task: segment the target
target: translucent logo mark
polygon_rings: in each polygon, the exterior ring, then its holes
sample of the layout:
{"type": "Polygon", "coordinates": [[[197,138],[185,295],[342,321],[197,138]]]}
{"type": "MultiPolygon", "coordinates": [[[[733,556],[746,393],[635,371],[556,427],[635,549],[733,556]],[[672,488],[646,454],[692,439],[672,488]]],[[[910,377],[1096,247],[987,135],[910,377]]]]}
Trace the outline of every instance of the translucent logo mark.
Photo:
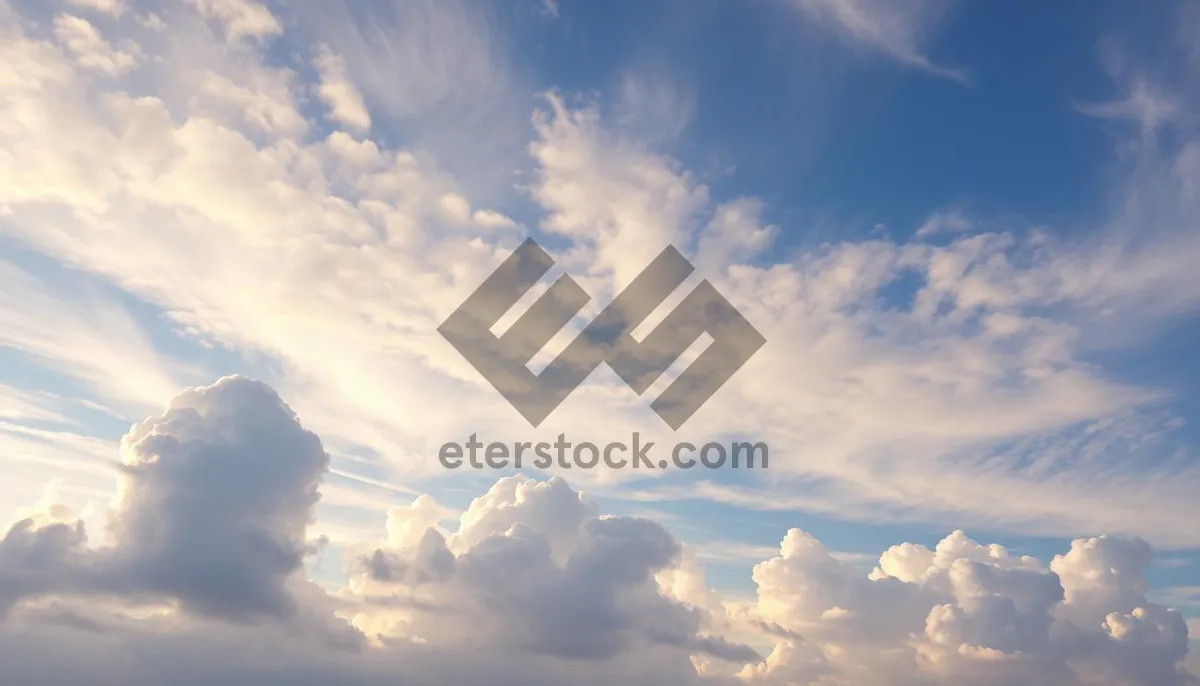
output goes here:
{"type": "Polygon", "coordinates": [[[451,315],[437,330],[536,428],[600,363],[606,363],[637,393],[641,395],[705,332],[713,342],[652,402],[651,407],[672,429],[678,429],[758,351],[766,339],[705,279],[667,317],[638,343],[631,334],[695,269],[673,246],[665,249],[538,375],[527,369],[530,361],[591,299],[569,275],[563,275],[500,337],[490,330],[555,263],[533,239],[527,239],[451,315]]]}

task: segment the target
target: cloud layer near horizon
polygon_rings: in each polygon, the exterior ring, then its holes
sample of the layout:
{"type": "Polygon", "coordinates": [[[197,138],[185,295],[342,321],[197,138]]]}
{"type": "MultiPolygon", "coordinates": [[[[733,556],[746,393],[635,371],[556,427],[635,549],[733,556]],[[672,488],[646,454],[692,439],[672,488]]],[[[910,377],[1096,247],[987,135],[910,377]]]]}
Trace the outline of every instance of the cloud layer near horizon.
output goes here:
{"type": "Polygon", "coordinates": [[[389,512],[386,539],[351,546],[344,557],[349,584],[325,589],[308,580],[299,559],[308,553],[306,532],[328,460],[318,440],[268,386],[242,377],[226,377],[212,386],[186,390],[160,415],[134,426],[123,442],[122,485],[105,542],[90,545],[85,525],[63,506],[47,503],[11,527],[0,542],[0,654],[8,684],[48,686],[86,681],[92,684],[315,683],[374,684],[401,677],[414,684],[559,683],[831,685],[986,684],[1167,686],[1200,683],[1181,666],[1188,649],[1188,629],[1180,614],[1147,599],[1145,574],[1153,553],[1144,540],[1115,537],[1080,539],[1048,563],[953,533],[932,549],[907,543],[884,550],[870,574],[839,561],[809,533],[789,530],[776,555],[753,568],[754,599],[725,598],[708,587],[696,557],[661,525],[648,519],[605,516],[561,479],[502,478],[457,518],[426,495],[389,512]]]}

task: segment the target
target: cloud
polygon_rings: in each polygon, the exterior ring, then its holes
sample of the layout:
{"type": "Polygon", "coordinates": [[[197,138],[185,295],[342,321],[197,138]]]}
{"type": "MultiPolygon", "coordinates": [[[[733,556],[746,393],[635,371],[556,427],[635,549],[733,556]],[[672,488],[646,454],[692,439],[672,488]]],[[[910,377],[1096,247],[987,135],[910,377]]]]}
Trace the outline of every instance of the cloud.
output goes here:
{"type": "MultiPolygon", "coordinates": [[[[237,533],[256,530],[276,540],[298,539],[323,465],[316,437],[304,431],[268,387],[235,376],[179,397],[165,415],[137,426],[124,443],[148,455],[147,440],[167,446],[131,498],[128,484],[121,502],[125,519],[160,518],[166,542],[161,549],[145,529],[115,526],[117,549],[159,560],[160,583],[140,587],[137,573],[115,586],[112,577],[81,577],[107,549],[86,549],[82,528],[65,512],[54,520],[25,519],[0,540],[0,595],[10,612],[0,626],[0,650],[12,683],[58,686],[84,667],[91,684],[152,684],[170,675],[180,683],[206,683],[219,677],[230,683],[306,683],[336,675],[339,683],[367,686],[404,672],[413,683],[543,683],[589,684],[620,677],[621,683],[871,685],[987,684],[1181,686],[1199,683],[1183,668],[1189,628],[1179,613],[1145,598],[1151,548],[1141,540],[1107,536],[1078,540],[1048,563],[953,533],[931,548],[907,542],[883,551],[871,573],[839,559],[806,531],[790,529],[774,555],[754,567],[755,598],[743,602],[707,588],[703,570],[667,529],[648,519],[602,516],[562,480],[502,479],[460,516],[455,532],[443,529],[449,514],[426,495],[389,513],[387,541],[347,548],[350,585],[323,593],[310,586],[293,586],[294,613],[261,615],[274,620],[247,624],[241,611],[266,610],[270,594],[245,596],[252,579],[271,579],[238,563],[277,558],[258,546],[239,548],[237,533]],[[142,610],[145,592],[166,590],[185,601],[177,613],[142,610]],[[233,492],[227,509],[188,505],[233,492]],[[178,503],[183,482],[196,487],[181,506],[164,511],[158,503],[178,503]],[[251,655],[251,645],[272,657],[267,664],[251,655]],[[72,660],[55,659],[62,646],[71,646],[72,660]],[[261,480],[266,474],[281,475],[276,485],[261,480]],[[767,646],[765,658],[749,644],[767,646]]],[[[137,572],[114,555],[106,574],[137,572]]]]}
{"type": "MultiPolygon", "coordinates": [[[[1139,137],[1115,214],[1082,241],[1021,226],[998,232],[935,212],[915,240],[843,240],[779,251],[771,206],[754,196],[728,196],[655,145],[690,106],[690,91],[652,73],[624,82],[628,121],[607,119],[603,104],[556,91],[531,100],[496,17],[468,4],[394,3],[355,9],[203,0],[171,10],[169,44],[143,32],[135,71],[120,62],[132,23],[87,31],[67,20],[52,37],[0,10],[0,171],[0,232],[37,260],[0,266],[0,341],[20,364],[59,376],[130,415],[174,395],[167,409],[136,425],[121,444],[119,497],[104,519],[47,498],[0,538],[0,659],[12,684],[394,683],[398,673],[414,683],[939,685],[960,683],[1159,686],[1187,683],[1188,623],[1146,595],[1152,545],[1195,546],[1197,467],[1175,458],[1177,423],[1161,389],[1131,386],[1093,360],[1200,306],[1195,280],[1197,144],[1185,130],[1176,147],[1139,137]],[[1044,535],[1121,534],[1083,538],[1047,563],[953,533],[933,548],[903,542],[864,565],[793,529],[775,552],[743,547],[725,553],[757,558],[749,600],[709,588],[701,563],[712,551],[690,549],[654,519],[611,516],[563,479],[502,478],[460,513],[426,496],[388,508],[436,472],[436,445],[477,432],[490,440],[531,439],[507,406],[433,331],[517,242],[524,221],[551,245],[559,268],[577,277],[598,308],[667,243],[676,243],[771,342],[687,427],[697,438],[752,438],[772,443],[772,471],[736,486],[673,474],[571,473],[572,482],[609,499],[701,499],[745,507],[801,510],[866,521],[947,521],[1044,535]],[[233,362],[267,368],[281,392],[238,375],[177,394],[193,373],[162,352],[186,344],[210,345],[233,362]],[[531,211],[508,217],[455,168],[482,168],[531,211]],[[520,200],[487,147],[522,150],[520,200]],[[330,53],[287,50],[295,34],[322,28],[330,53]],[[345,562],[352,582],[304,563],[326,553],[345,562]],[[350,130],[325,133],[312,93],[350,130]],[[412,123],[402,136],[376,130],[388,117],[412,123]],[[641,477],[636,491],[612,485],[641,477]]],[[[66,414],[58,401],[4,388],[0,442],[8,490],[46,482],[42,469],[66,469],[92,493],[118,453],[105,438],[41,426],[66,414]]],[[[905,64],[955,79],[921,52],[938,10],[810,2],[805,11],[905,64]]],[[[582,440],[662,428],[625,384],[601,370],[554,415],[552,430],[582,440]]],[[[1167,121],[1146,107],[1141,121],[1167,121]]]]}
{"type": "Polygon", "coordinates": [[[180,369],[157,351],[144,329],[125,307],[85,280],[74,282],[76,298],[68,300],[61,285],[56,288],[26,271],[6,262],[0,262],[0,344],[31,356],[53,370],[81,381],[99,398],[118,412],[138,412],[157,405],[179,386],[180,369]]]}
{"type": "MultiPolygon", "coordinates": [[[[700,636],[700,614],[656,591],[654,575],[672,565],[680,554],[679,543],[658,524],[642,518],[603,518],[561,479],[541,482],[505,477],[475,502],[460,518],[457,532],[447,537],[431,527],[421,535],[394,511],[389,516],[389,544],[360,554],[360,573],[350,581],[353,593],[381,611],[361,614],[358,627],[385,644],[401,635],[418,636],[431,643],[454,641],[576,660],[629,659],[657,646],[678,650],[677,658],[694,651],[734,660],[755,654],[748,648],[713,637],[700,636]],[[409,535],[395,536],[397,528],[404,528],[409,535]]],[[[426,522],[421,512],[430,506],[419,501],[407,512],[426,522]]]]}
{"type": "Polygon", "coordinates": [[[40,527],[32,517],[18,522],[8,529],[0,545],[0,617],[5,616],[20,599],[26,596],[73,588],[76,582],[75,573],[84,562],[83,547],[86,537],[82,523],[71,524],[52,522],[40,527]]]}
{"type": "MultiPolygon", "coordinates": [[[[304,582],[300,561],[306,553],[305,534],[328,459],[315,435],[306,431],[270,387],[241,377],[227,377],[209,387],[186,390],[172,401],[165,413],[134,426],[122,441],[122,487],[111,518],[108,544],[90,548],[83,525],[68,511],[51,510],[19,520],[0,541],[0,601],[11,622],[39,631],[63,625],[114,636],[151,630],[165,637],[191,633],[216,623],[259,628],[259,639],[272,641],[277,627],[293,627],[288,641],[301,646],[308,636],[319,636],[325,652],[355,648],[358,632],[330,613],[338,607],[355,608],[354,625],[374,639],[381,654],[397,639],[431,645],[431,654],[473,645],[481,651],[595,663],[636,656],[686,675],[692,651],[727,660],[755,659],[754,651],[720,637],[699,635],[700,617],[693,609],[659,594],[653,574],[674,563],[680,544],[662,526],[645,519],[601,517],[562,481],[539,483],[505,478],[464,513],[449,544],[436,527],[445,514],[428,496],[389,513],[387,544],[362,556],[352,569],[362,571],[340,595],[327,596],[304,582]],[[138,609],[165,602],[178,607],[169,623],[138,609]]],[[[19,670],[49,679],[52,668],[19,670]]],[[[134,664],[133,684],[148,667],[134,664]]],[[[238,670],[237,662],[216,668],[238,670]]]]}
{"type": "Polygon", "coordinates": [[[707,188],[698,185],[686,174],[681,174],[673,160],[638,149],[634,143],[606,129],[595,106],[572,110],[557,93],[545,96],[546,107],[536,110],[533,121],[539,137],[529,148],[539,168],[539,181],[532,190],[533,197],[548,213],[541,226],[551,234],[567,237],[592,253],[589,267],[595,272],[612,275],[614,293],[630,281],[668,244],[683,245],[690,220],[709,202],[707,188]]]}
{"type": "Polygon", "coordinates": [[[118,76],[134,69],[142,58],[138,45],[128,42],[119,49],[107,42],[93,24],[82,18],[60,13],[54,20],[54,33],[73,55],[80,66],[101,72],[109,76],[118,76]]]}
{"type": "MultiPolygon", "coordinates": [[[[504,176],[506,213],[482,199],[452,167],[466,160],[494,180],[496,165],[385,135],[359,139],[343,131],[323,133],[305,48],[284,59],[255,39],[228,44],[216,6],[181,6],[169,17],[189,48],[175,50],[138,33],[148,54],[134,81],[92,79],[65,48],[4,14],[3,62],[17,66],[0,79],[0,232],[44,260],[103,282],[165,324],[153,339],[115,306],[65,305],[55,289],[17,269],[3,307],[5,344],[106,398],[156,402],[195,378],[158,359],[163,347],[206,345],[235,367],[264,369],[338,460],[339,470],[393,484],[440,475],[437,446],[477,433],[489,440],[523,441],[564,432],[577,441],[664,432],[642,399],[603,367],[556,411],[544,433],[514,424],[512,409],[435,333],[437,326],[515,246],[523,229],[550,240],[558,268],[573,275],[592,298],[584,320],[668,243],[677,244],[769,342],[688,424],[689,440],[751,438],[772,444],[771,470],[735,487],[673,472],[557,472],[590,489],[643,480],[616,498],[704,498],[748,508],[794,508],[868,521],[945,521],[1062,536],[1106,532],[1141,535],[1161,546],[1195,545],[1196,529],[1184,525],[1200,475],[1195,465],[1167,459],[1179,446],[1163,389],[1135,387],[1093,357],[1145,344],[1162,327],[1200,304],[1192,267],[1200,243],[1185,229],[1195,216],[1196,144],[1146,152],[1129,172],[1114,215],[1083,240],[1018,225],[994,231],[986,221],[933,242],[876,238],[781,249],[771,238],[797,227],[776,225],[769,202],[705,186],[701,175],[605,116],[601,104],[557,92],[520,102],[519,130],[488,122],[490,137],[519,149],[532,171],[515,191],[504,176]]],[[[327,42],[373,111],[449,126],[445,112],[496,94],[470,85],[490,68],[512,78],[499,23],[465,7],[400,3],[375,27],[363,16],[277,6],[284,44],[330,21],[327,42]],[[385,103],[390,78],[425,93],[424,75],[373,73],[372,58],[412,52],[453,78],[398,111],[385,103]],[[421,40],[421,23],[473,39],[457,57],[421,40]]],[[[544,352],[578,331],[573,321],[544,352]]],[[[339,497],[370,485],[350,481],[339,497]]],[[[45,447],[22,454],[47,459],[45,447]]]]}
{"type": "Polygon", "coordinates": [[[264,39],[278,35],[283,31],[283,27],[267,6],[255,0],[193,0],[196,7],[203,16],[219,21],[223,27],[228,40],[233,43],[245,38],[264,39]]]}
{"type": "Polygon", "coordinates": [[[87,548],[87,538],[82,522],[53,522],[41,527],[35,518],[25,518],[12,527],[0,547],[7,608],[23,596],[41,593],[103,593],[169,600],[196,614],[240,621],[259,616],[289,617],[297,611],[290,586],[307,551],[306,532],[317,497],[317,485],[327,469],[328,457],[315,435],[302,429],[292,413],[268,386],[239,377],[226,377],[209,387],[188,389],[173,399],[165,413],[135,425],[122,441],[121,492],[109,520],[109,543],[94,550],[87,548]]]}
{"type": "Polygon", "coordinates": [[[362,95],[354,84],[347,79],[345,63],[341,57],[334,53],[326,46],[320,46],[314,63],[318,70],[321,78],[318,90],[321,97],[331,109],[330,116],[335,120],[357,131],[367,131],[371,125],[370,116],[363,101],[362,95]]]}
{"type": "Polygon", "coordinates": [[[941,0],[928,0],[899,4],[878,0],[794,0],[799,9],[812,19],[829,27],[848,42],[880,52],[904,65],[966,85],[971,85],[970,73],[965,69],[940,66],[924,54],[923,48],[930,34],[935,32],[946,16],[951,3],[941,0]]]}
{"type": "MultiPolygon", "coordinates": [[[[151,683],[176,670],[182,679],[289,676],[288,670],[256,664],[239,645],[249,640],[311,673],[339,672],[342,684],[369,684],[400,663],[452,674],[463,650],[471,650],[471,665],[506,674],[574,672],[559,683],[584,684],[602,676],[638,675],[626,683],[883,684],[1114,684],[1166,686],[1197,683],[1181,666],[1188,650],[1188,627],[1180,614],[1145,597],[1152,549],[1142,540],[1107,536],[1077,540],[1048,564],[953,532],[933,549],[907,542],[884,551],[871,574],[841,559],[799,528],[788,531],[775,555],[754,567],[755,599],[745,604],[708,589],[701,566],[662,525],[647,519],[605,516],[561,479],[539,482],[521,477],[502,478],[445,529],[452,515],[426,495],[389,512],[385,542],[362,541],[345,549],[350,584],[325,592],[303,579],[304,542],[328,459],[320,444],[268,385],[229,376],[208,387],[185,390],[162,413],[134,426],[122,441],[122,484],[105,545],[89,546],[83,524],[69,511],[49,502],[10,528],[0,543],[0,651],[18,683],[63,684],[71,672],[47,659],[57,644],[80,642],[75,661],[97,659],[91,683],[151,683]],[[96,641],[124,645],[124,659],[114,662],[96,641]],[[750,644],[773,646],[764,659],[750,644]]],[[[464,684],[480,683],[481,675],[463,675],[464,684]]]]}
{"type": "Polygon", "coordinates": [[[1132,82],[1127,97],[1116,101],[1100,103],[1081,103],[1076,106],[1083,114],[1104,119],[1130,120],[1137,123],[1144,134],[1153,134],[1162,125],[1179,120],[1184,114],[1184,108],[1179,100],[1168,93],[1163,92],[1144,80],[1139,79],[1132,82]]]}
{"type": "Polygon", "coordinates": [[[69,420],[56,408],[64,400],[49,393],[23,390],[6,384],[0,384],[0,419],[9,420],[33,420],[69,423],[69,420]]]}
{"type": "Polygon", "coordinates": [[[328,466],[328,457],[315,435],[302,429],[293,413],[268,386],[239,377],[227,377],[208,387],[187,390],[174,398],[164,414],[135,425],[122,440],[122,494],[108,534],[118,541],[111,563],[140,592],[161,593],[203,613],[238,618],[260,614],[287,616],[294,603],[285,584],[299,570],[306,550],[305,533],[318,498],[317,487],[328,466]]]}
{"type": "Polygon", "coordinates": [[[201,69],[189,75],[194,81],[193,107],[199,112],[210,112],[215,116],[241,122],[256,131],[280,137],[303,136],[309,129],[309,123],[300,113],[292,91],[292,74],[288,71],[266,68],[241,75],[238,81],[209,69],[201,69]]]}
{"type": "Polygon", "coordinates": [[[678,76],[670,73],[666,67],[656,64],[649,64],[627,70],[620,76],[616,89],[616,117],[623,131],[635,132],[639,139],[670,144],[676,142],[694,120],[698,94],[696,87],[681,84],[678,76]]]}
{"type": "Polygon", "coordinates": [[[560,559],[572,552],[570,547],[584,522],[599,515],[596,507],[570,488],[565,480],[558,478],[543,482],[519,478],[506,478],[499,481],[484,495],[475,499],[461,517],[460,526],[452,539],[453,548],[466,551],[488,536],[504,533],[515,526],[535,527],[546,537],[552,552],[560,559]]]}
{"type": "Polygon", "coordinates": [[[307,44],[325,44],[344,61],[346,82],[355,85],[374,120],[376,134],[410,149],[420,149],[436,159],[440,167],[452,173],[474,203],[487,206],[511,198],[514,185],[529,166],[525,155],[531,99],[539,89],[537,73],[516,56],[521,39],[514,35],[509,8],[459,0],[388,0],[366,4],[298,3],[289,7],[295,28],[288,35],[307,44]]]}
{"type": "Polygon", "coordinates": [[[69,0],[69,4],[78,7],[92,10],[98,12],[119,16],[125,10],[125,4],[124,0],[69,0]]]}
{"type": "Polygon", "coordinates": [[[322,7],[320,15],[307,15],[324,22],[329,46],[344,59],[346,72],[373,100],[380,103],[393,116],[411,118],[449,108],[479,105],[509,85],[504,71],[507,60],[496,52],[498,39],[485,14],[478,12],[468,3],[419,0],[415,2],[383,2],[364,14],[333,7],[322,7]]]}
{"type": "Polygon", "coordinates": [[[928,217],[916,231],[915,237],[919,239],[942,233],[956,233],[970,230],[975,224],[959,209],[951,208],[949,209],[936,211],[928,217]]]}
{"type": "Polygon", "coordinates": [[[835,560],[822,545],[803,532],[792,530],[785,538],[778,557],[759,564],[754,572],[759,594],[753,612],[783,628],[803,634],[820,649],[806,648],[785,640],[764,663],[746,673],[769,684],[772,674],[789,679],[806,673],[799,683],[821,683],[820,674],[854,674],[855,683],[1057,683],[1190,684],[1196,679],[1179,666],[1187,651],[1185,623],[1179,614],[1149,601],[1143,596],[1149,548],[1140,540],[1105,538],[1075,540],[1069,553],[1055,558],[1048,568],[1033,558],[1013,556],[1001,546],[981,546],[957,531],[932,549],[908,543],[887,550],[869,577],[860,577],[854,569],[835,560]]]}

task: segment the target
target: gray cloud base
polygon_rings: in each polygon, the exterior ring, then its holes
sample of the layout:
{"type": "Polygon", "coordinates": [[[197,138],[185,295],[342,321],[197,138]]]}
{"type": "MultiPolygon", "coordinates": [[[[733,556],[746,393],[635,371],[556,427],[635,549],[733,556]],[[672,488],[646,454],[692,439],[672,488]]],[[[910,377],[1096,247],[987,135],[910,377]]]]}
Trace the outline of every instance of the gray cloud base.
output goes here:
{"type": "Polygon", "coordinates": [[[1146,573],[1153,552],[1142,540],[1107,537],[1080,540],[1048,565],[954,533],[932,550],[908,543],[886,550],[869,576],[839,560],[800,529],[789,532],[776,556],[755,566],[756,599],[747,606],[707,590],[702,572],[663,526],[643,518],[605,517],[561,479],[503,478],[461,515],[456,531],[439,529],[439,506],[426,496],[391,512],[387,542],[362,545],[350,562],[348,587],[326,591],[304,578],[307,532],[329,457],[272,388],[237,375],[178,395],[163,414],[134,426],[122,442],[121,493],[105,545],[89,546],[83,525],[60,512],[36,513],[12,526],[0,544],[0,659],[9,685],[207,683],[455,684],[732,683],[773,685],[988,684],[1183,686],[1199,682],[1181,666],[1188,649],[1187,627],[1179,613],[1146,600],[1146,573]]]}

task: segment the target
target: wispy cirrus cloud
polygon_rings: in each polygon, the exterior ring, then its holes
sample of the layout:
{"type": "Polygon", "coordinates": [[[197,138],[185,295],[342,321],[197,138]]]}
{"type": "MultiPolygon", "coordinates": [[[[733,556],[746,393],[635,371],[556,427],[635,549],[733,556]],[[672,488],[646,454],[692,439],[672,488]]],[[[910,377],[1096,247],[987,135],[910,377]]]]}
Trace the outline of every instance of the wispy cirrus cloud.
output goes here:
{"type": "MultiPolygon", "coordinates": [[[[909,240],[845,240],[783,257],[771,253],[771,239],[785,229],[766,221],[763,199],[719,194],[679,161],[603,115],[600,106],[552,92],[527,102],[526,162],[534,171],[518,191],[537,208],[528,217],[509,217],[485,204],[427,147],[392,144],[335,115],[338,102],[305,102],[317,64],[273,62],[258,39],[230,48],[218,12],[213,24],[181,9],[169,19],[207,49],[164,54],[139,66],[145,83],[196,84],[183,99],[164,86],[163,98],[139,97],[73,63],[69,47],[10,27],[4,54],[27,78],[4,84],[0,151],[14,162],[3,171],[4,232],[40,253],[110,282],[162,311],[187,337],[270,360],[279,387],[339,454],[370,453],[377,469],[408,479],[440,476],[436,446],[478,432],[493,432],[494,440],[526,440],[507,407],[434,330],[530,228],[563,243],[554,256],[590,293],[597,308],[668,243],[679,245],[768,338],[768,345],[701,411],[723,419],[717,436],[752,436],[777,446],[771,470],[738,503],[761,506],[753,493],[799,493],[792,506],[872,521],[899,511],[912,522],[949,517],[1062,534],[1089,520],[1177,545],[1193,540],[1175,515],[1195,506],[1183,487],[1195,482],[1196,466],[1140,462],[1144,486],[1131,496],[1119,454],[1105,451],[1102,468],[1074,463],[1072,431],[1163,402],[1161,392],[1112,379],[1085,359],[1116,312],[1137,319],[1148,333],[1157,320],[1195,310],[1199,298],[1189,269],[1196,242],[1175,220],[1195,216],[1190,146],[1135,169],[1122,214],[1084,243],[1026,230],[981,231],[953,217],[909,240]],[[1047,481],[1011,443],[1035,436],[1060,455],[1064,471],[1047,481]],[[884,295],[910,277],[919,283],[900,306],[884,295]],[[1128,226],[1159,226],[1130,244],[1128,226]],[[996,505],[982,495],[999,489],[1015,496],[996,505]]],[[[598,432],[662,431],[642,402],[614,377],[601,373],[558,410],[555,429],[589,440],[598,432]]],[[[161,398],[175,380],[85,359],[69,372],[113,392],[161,398]]],[[[328,44],[346,59],[344,79],[361,86],[372,81],[346,47],[365,35],[368,47],[399,50],[412,26],[372,29],[350,23],[355,30],[328,44]]],[[[13,342],[24,350],[51,350],[60,365],[82,354],[55,331],[28,299],[9,303],[38,335],[13,342]]],[[[485,56],[498,47],[477,37],[489,25],[439,6],[429,20],[449,31],[465,30],[485,56]]],[[[606,483],[681,475],[598,472],[574,477],[606,483]]],[[[438,91],[421,103],[435,119],[447,102],[479,95],[438,91]]],[[[498,67],[431,56],[456,82],[455,70],[498,67]]],[[[87,350],[142,351],[145,344],[99,341],[87,350]]],[[[719,484],[710,497],[729,503],[732,490],[719,484]]],[[[698,415],[696,427],[718,426],[698,415]]]]}
{"type": "Polygon", "coordinates": [[[70,5],[77,7],[113,15],[120,15],[126,8],[124,0],[68,0],[70,5]]]}
{"type": "Polygon", "coordinates": [[[791,0],[809,18],[828,27],[849,43],[881,53],[905,66],[965,85],[972,85],[970,70],[936,64],[925,52],[929,42],[938,32],[953,4],[950,0],[919,0],[912,2],[896,3],[885,0],[791,0]]]}

